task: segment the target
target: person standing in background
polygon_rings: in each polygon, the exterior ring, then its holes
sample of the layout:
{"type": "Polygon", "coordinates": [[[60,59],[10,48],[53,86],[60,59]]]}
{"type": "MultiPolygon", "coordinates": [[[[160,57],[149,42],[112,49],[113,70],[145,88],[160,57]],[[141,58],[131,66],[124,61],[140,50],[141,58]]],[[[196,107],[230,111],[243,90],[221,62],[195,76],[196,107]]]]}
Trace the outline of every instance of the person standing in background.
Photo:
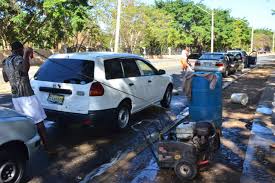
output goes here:
{"type": "Polygon", "coordinates": [[[182,57],[180,61],[181,65],[183,71],[188,71],[190,68],[192,71],[191,66],[191,65],[188,61],[188,57],[190,54],[190,48],[186,46],[182,51],[182,57]]]}

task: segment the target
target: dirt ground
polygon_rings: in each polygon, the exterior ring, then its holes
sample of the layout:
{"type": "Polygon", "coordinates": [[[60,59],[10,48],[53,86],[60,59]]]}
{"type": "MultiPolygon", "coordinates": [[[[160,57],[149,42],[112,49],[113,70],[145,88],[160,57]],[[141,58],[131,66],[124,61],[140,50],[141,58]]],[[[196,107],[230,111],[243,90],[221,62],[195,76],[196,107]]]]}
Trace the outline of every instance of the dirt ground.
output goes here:
{"type": "MultiPolygon", "coordinates": [[[[214,160],[207,169],[202,170],[193,182],[206,182],[204,183],[221,182],[234,183],[239,182],[242,171],[245,154],[249,138],[253,118],[261,95],[268,77],[274,68],[266,65],[253,70],[249,73],[233,83],[223,91],[223,116],[224,120],[221,141],[221,147],[214,160]],[[245,106],[238,104],[234,104],[230,102],[231,93],[246,93],[249,97],[249,103],[245,106]]],[[[90,182],[131,182],[142,183],[147,182],[168,183],[166,182],[176,183],[180,182],[176,177],[172,170],[160,170],[157,165],[148,149],[129,162],[125,162],[124,166],[120,168],[120,170],[107,174],[103,174],[90,182]]]]}

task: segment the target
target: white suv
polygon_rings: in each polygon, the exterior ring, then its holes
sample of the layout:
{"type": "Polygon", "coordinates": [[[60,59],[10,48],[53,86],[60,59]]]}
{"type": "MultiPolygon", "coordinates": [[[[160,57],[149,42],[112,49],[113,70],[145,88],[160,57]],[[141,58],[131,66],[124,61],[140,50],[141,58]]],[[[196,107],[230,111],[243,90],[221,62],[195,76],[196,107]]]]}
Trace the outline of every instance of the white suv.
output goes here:
{"type": "Polygon", "coordinates": [[[112,122],[111,125],[121,129],[126,127],[130,119],[130,115],[150,106],[155,103],[160,102],[163,107],[169,107],[171,101],[173,85],[171,76],[165,74],[165,70],[158,70],[151,65],[150,62],[141,57],[131,54],[124,54],[88,52],[84,53],[58,54],[50,56],[36,73],[31,83],[33,90],[41,102],[46,112],[49,119],[54,121],[77,122],[92,125],[100,125],[107,121],[112,122]]]}

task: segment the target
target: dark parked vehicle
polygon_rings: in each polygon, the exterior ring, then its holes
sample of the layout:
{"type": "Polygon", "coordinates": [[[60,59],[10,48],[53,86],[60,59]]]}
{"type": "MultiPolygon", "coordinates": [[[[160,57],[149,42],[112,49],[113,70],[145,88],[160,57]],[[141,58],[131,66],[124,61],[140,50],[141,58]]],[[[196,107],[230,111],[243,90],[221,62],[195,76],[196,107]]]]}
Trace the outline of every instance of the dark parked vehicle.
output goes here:
{"type": "Polygon", "coordinates": [[[251,65],[256,65],[257,61],[257,52],[254,51],[252,52],[248,55],[245,51],[237,49],[235,50],[228,50],[227,53],[233,54],[235,56],[240,55],[241,59],[241,60],[243,63],[245,68],[251,67],[249,66],[251,65]]]}
{"type": "Polygon", "coordinates": [[[201,57],[199,58],[195,64],[194,70],[197,71],[202,71],[217,72],[221,72],[225,78],[226,77],[230,74],[233,73],[234,73],[238,70],[239,66],[239,63],[234,55],[227,53],[219,52],[215,52],[213,53],[203,53],[201,57]]]}
{"type": "Polygon", "coordinates": [[[192,66],[193,68],[196,62],[201,56],[201,54],[199,53],[192,53],[188,56],[188,60],[189,62],[192,66]]]}

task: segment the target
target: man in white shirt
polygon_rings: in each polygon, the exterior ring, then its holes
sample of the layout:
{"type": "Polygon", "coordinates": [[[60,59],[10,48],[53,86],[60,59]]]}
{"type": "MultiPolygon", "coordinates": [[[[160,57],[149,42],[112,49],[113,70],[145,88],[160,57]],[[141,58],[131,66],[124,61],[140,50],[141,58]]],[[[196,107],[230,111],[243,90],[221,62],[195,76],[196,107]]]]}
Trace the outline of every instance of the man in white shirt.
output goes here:
{"type": "Polygon", "coordinates": [[[191,69],[192,71],[190,63],[188,61],[188,56],[190,55],[190,51],[189,47],[185,47],[182,51],[182,57],[180,61],[181,62],[181,66],[183,71],[188,71],[186,70],[191,69]]]}

